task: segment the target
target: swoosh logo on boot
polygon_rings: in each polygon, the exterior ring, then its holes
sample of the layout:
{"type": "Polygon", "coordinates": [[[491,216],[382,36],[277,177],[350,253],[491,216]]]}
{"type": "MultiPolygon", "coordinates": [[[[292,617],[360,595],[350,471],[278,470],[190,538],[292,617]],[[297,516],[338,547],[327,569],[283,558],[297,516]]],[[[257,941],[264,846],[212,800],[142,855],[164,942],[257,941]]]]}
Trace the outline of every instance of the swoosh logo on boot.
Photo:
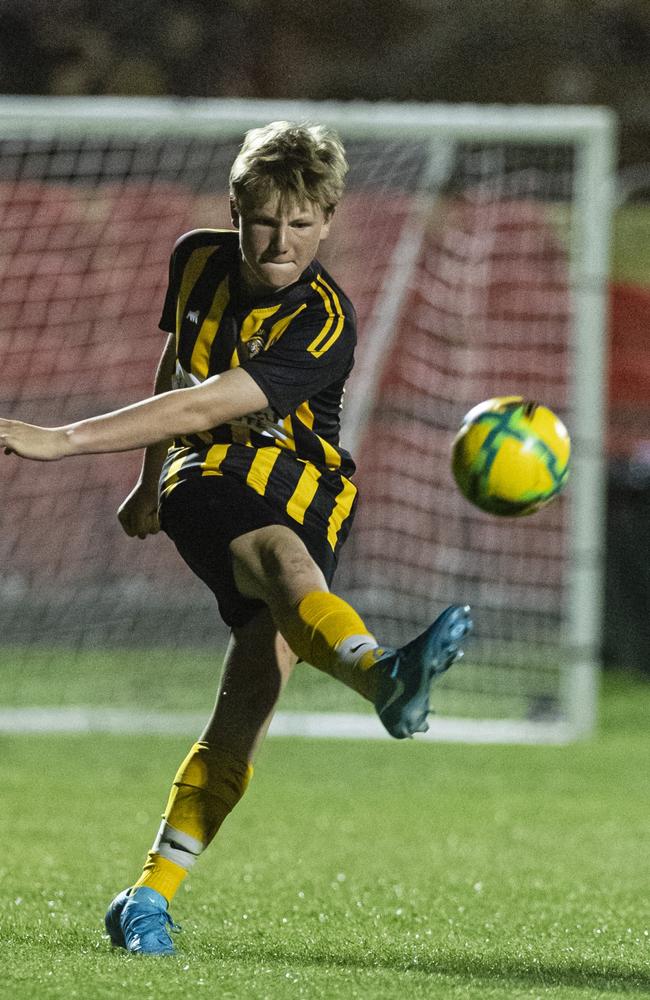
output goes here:
{"type": "Polygon", "coordinates": [[[396,687],[390,697],[381,708],[381,714],[383,714],[395,701],[401,697],[405,690],[405,683],[398,677],[395,682],[396,687]]]}

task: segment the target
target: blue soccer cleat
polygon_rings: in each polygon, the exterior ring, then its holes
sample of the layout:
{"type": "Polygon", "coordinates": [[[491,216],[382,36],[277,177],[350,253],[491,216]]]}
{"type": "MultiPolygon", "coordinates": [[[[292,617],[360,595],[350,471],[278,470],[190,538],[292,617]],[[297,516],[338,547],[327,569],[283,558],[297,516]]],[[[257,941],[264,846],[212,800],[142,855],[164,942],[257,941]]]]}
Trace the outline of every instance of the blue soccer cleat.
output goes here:
{"type": "Polygon", "coordinates": [[[125,948],[129,952],[137,954],[168,955],[176,954],[169,930],[178,930],[167,911],[167,901],[160,893],[143,885],[134,892],[130,889],[125,890],[116,896],[110,905],[105,918],[105,926],[113,946],[125,948]]]}
{"type": "Polygon", "coordinates": [[[432,683],[464,654],[459,643],[472,631],[469,606],[452,605],[443,612],[434,623],[419,636],[406,645],[395,650],[388,650],[378,660],[374,668],[380,671],[379,687],[375,705],[379,718],[391,736],[403,739],[428,730],[429,696],[432,683]]]}
{"type": "Polygon", "coordinates": [[[106,913],[104,923],[112,945],[116,947],[126,948],[126,945],[120,921],[122,912],[130,894],[131,888],[122,891],[113,899],[106,913]]]}

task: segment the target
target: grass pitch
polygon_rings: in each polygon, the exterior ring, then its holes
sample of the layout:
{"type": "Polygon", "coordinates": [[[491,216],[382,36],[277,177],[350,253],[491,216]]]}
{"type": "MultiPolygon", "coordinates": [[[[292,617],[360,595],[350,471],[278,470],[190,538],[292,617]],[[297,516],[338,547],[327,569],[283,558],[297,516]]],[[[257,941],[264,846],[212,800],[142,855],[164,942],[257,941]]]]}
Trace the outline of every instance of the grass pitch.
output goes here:
{"type": "Polygon", "coordinates": [[[592,740],[565,747],[477,747],[407,743],[369,743],[273,739],[266,742],[251,789],[177,897],[172,912],[184,930],[177,938],[178,958],[145,960],[112,951],[102,933],[102,915],[112,895],[133,879],[151,842],[175,767],[193,739],[95,736],[1,738],[0,761],[3,787],[0,931],[3,971],[0,995],[15,998],[177,998],[202,995],[232,1000],[275,998],[470,998],[556,998],[566,1000],[650,994],[650,916],[647,899],[648,778],[647,729],[649,686],[628,678],[607,679],[601,729],[592,740]]]}

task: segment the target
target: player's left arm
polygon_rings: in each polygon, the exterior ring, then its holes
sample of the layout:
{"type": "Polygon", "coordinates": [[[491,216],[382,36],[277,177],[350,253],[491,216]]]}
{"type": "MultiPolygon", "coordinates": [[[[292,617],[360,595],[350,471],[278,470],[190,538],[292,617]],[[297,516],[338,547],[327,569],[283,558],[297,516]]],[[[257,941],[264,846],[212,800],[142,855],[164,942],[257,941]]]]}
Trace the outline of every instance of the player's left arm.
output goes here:
{"type": "Polygon", "coordinates": [[[126,451],[146,447],[168,439],[195,434],[266,408],[270,404],[263,390],[244,369],[236,368],[219,375],[213,376],[197,386],[174,390],[139,402],[115,411],[60,427],[46,428],[12,420],[0,419],[0,446],[7,452],[38,461],[49,461],[75,455],[126,451]]]}

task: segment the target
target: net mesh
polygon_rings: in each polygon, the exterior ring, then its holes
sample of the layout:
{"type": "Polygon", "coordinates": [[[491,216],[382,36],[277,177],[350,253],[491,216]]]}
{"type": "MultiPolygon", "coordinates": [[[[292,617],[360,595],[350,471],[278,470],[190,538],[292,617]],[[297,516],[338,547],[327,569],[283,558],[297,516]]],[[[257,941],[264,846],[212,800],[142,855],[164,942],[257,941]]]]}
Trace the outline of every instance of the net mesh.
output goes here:
{"type": "MultiPolygon", "coordinates": [[[[360,361],[348,387],[348,401],[360,395],[372,405],[343,425],[355,439],[361,506],[336,582],[385,642],[403,641],[452,601],[472,603],[478,631],[466,667],[450,674],[439,701],[443,713],[516,718],[558,714],[561,685],[563,620],[568,572],[567,499],[562,498],[530,519],[499,521],[471,508],[454,487],[449,465],[450,443],[464,413],[483,398],[520,393],[553,407],[571,425],[569,330],[572,310],[569,260],[573,155],[570,147],[461,142],[445,148],[444,169],[430,170],[440,153],[435,141],[355,140],[344,135],[351,164],[348,191],[320,257],[356,304],[359,320],[359,358],[381,341],[372,366],[360,361]]],[[[2,413],[52,425],[106,411],[148,395],[164,337],[157,328],[171,247],[179,234],[198,226],[229,227],[227,177],[236,142],[202,137],[126,139],[23,138],[0,142],[0,206],[3,234],[0,256],[2,413]]],[[[0,483],[0,557],[1,627],[5,642],[81,649],[105,645],[205,645],[221,634],[213,598],[191,575],[162,535],[144,542],[124,537],[114,514],[139,472],[138,454],[81,458],[44,467],[7,458],[0,483]]]]}
{"type": "MultiPolygon", "coordinates": [[[[477,626],[469,663],[451,676],[436,703],[454,714],[493,713],[498,717],[537,717],[559,713],[569,561],[567,509],[565,497],[528,519],[495,519],[473,508],[458,495],[449,467],[450,444],[465,412],[482,399],[515,393],[546,403],[571,424],[569,391],[571,355],[569,341],[572,303],[569,274],[572,168],[570,149],[457,146],[448,180],[419,205],[425,221],[416,263],[408,275],[401,305],[375,375],[380,389],[357,450],[360,463],[358,481],[363,501],[339,579],[376,628],[402,641],[450,602],[470,602],[477,626]]],[[[364,337],[373,337],[371,316],[364,337]]]]}

